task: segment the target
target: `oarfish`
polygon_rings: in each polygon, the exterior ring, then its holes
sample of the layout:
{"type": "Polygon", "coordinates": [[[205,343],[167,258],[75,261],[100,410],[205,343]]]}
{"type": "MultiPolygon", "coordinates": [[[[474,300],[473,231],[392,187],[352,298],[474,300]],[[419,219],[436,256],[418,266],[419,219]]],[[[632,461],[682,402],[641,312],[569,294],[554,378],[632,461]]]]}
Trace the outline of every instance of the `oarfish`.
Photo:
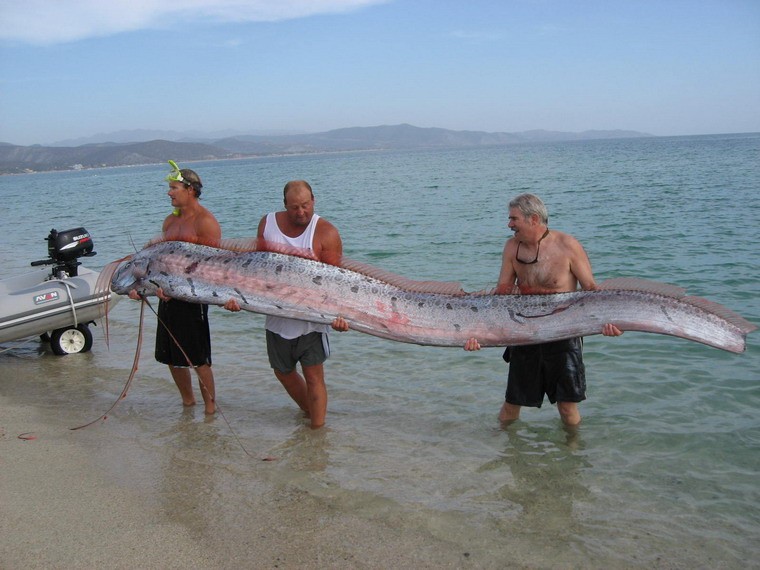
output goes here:
{"type": "Polygon", "coordinates": [[[462,346],[472,336],[483,346],[525,345],[601,333],[604,323],[614,323],[619,329],[672,335],[736,353],[745,351],[745,336],[758,327],[719,304],[700,298],[685,296],[683,289],[671,285],[631,278],[615,279],[602,283],[597,290],[537,295],[498,295],[464,292],[457,284],[412,281],[365,265],[347,262],[337,267],[309,259],[267,251],[234,251],[169,240],[147,247],[112,267],[111,290],[122,295],[134,289],[144,294],[153,294],[159,286],[168,296],[192,302],[221,305],[233,297],[244,310],[327,324],[342,315],[354,330],[394,341],[434,346],[462,346]]]}

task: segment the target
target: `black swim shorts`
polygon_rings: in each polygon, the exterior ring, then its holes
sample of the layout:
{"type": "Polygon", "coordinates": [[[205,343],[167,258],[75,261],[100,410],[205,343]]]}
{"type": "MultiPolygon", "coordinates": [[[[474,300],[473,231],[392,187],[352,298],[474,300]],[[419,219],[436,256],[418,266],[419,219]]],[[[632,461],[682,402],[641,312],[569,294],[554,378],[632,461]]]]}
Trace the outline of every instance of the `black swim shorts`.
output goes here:
{"type": "Polygon", "coordinates": [[[299,361],[303,367],[322,364],[329,357],[329,347],[327,334],[318,332],[312,332],[293,339],[286,339],[270,330],[266,330],[267,350],[270,364],[273,369],[286,374],[292,371],[299,361]]]}
{"type": "Polygon", "coordinates": [[[155,359],[159,362],[177,367],[189,367],[188,358],[193,367],[204,365],[211,365],[211,355],[210,332],[208,318],[208,305],[191,303],[175,299],[165,302],[159,302],[155,352],[155,359]],[[166,327],[171,331],[171,335],[167,332],[166,327]]]}
{"type": "Polygon", "coordinates": [[[545,394],[551,403],[562,402],[579,402],[586,399],[585,368],[582,357],[582,337],[540,344],[523,346],[514,346],[509,348],[509,370],[506,400],[510,404],[540,408],[545,394]]]}

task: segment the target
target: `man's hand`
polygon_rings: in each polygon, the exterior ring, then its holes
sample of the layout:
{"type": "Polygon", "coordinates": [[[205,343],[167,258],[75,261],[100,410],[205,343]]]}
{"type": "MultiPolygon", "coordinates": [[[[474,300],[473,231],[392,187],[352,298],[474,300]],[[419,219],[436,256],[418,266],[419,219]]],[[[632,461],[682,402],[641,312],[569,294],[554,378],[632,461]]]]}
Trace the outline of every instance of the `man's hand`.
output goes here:
{"type": "Polygon", "coordinates": [[[471,338],[466,341],[466,342],[463,348],[464,348],[465,351],[477,351],[481,349],[479,342],[476,338],[471,338]]]}
{"type": "MultiPolygon", "coordinates": [[[[129,291],[127,295],[130,299],[137,300],[141,300],[146,296],[133,289],[129,291]]],[[[172,298],[166,295],[160,287],[156,291],[156,295],[160,300],[165,301],[170,301],[172,298]]]]}
{"type": "Polygon", "coordinates": [[[343,317],[339,316],[331,323],[331,327],[335,330],[339,332],[345,332],[349,330],[349,326],[347,321],[343,317]]]}
{"type": "Polygon", "coordinates": [[[164,293],[162,288],[158,288],[156,292],[156,296],[161,300],[166,302],[171,300],[171,297],[168,296],[164,293]]]}
{"type": "Polygon", "coordinates": [[[241,309],[238,303],[235,298],[230,298],[223,306],[223,308],[229,311],[233,312],[237,312],[241,310],[241,309]]]}
{"type": "Polygon", "coordinates": [[[614,324],[608,323],[603,326],[602,333],[605,336],[619,336],[623,334],[623,331],[619,330],[614,324]]]}

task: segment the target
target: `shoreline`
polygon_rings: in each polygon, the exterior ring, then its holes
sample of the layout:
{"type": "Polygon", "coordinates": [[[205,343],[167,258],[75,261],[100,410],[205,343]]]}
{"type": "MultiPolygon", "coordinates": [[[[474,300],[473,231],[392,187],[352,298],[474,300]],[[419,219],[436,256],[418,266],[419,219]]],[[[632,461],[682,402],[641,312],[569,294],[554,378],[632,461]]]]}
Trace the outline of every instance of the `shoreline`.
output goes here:
{"type": "MultiPolygon", "coordinates": [[[[250,470],[225,474],[242,486],[217,485],[205,490],[188,464],[180,462],[168,481],[150,483],[150,474],[162,459],[130,437],[113,439],[107,431],[72,432],[65,416],[50,414],[27,404],[16,404],[0,394],[1,479],[0,555],[5,570],[44,568],[77,568],[103,566],[114,568],[304,568],[318,566],[334,568],[386,568],[393,567],[444,568],[483,567],[468,553],[431,535],[426,529],[392,528],[382,521],[351,513],[330,501],[296,486],[269,481],[262,460],[254,460],[250,470]],[[206,520],[196,511],[202,508],[215,513],[206,520]],[[237,496],[218,491],[246,490],[237,496]],[[188,490],[197,497],[184,500],[184,492],[188,490]]],[[[201,430],[212,423],[196,422],[201,430]]]]}

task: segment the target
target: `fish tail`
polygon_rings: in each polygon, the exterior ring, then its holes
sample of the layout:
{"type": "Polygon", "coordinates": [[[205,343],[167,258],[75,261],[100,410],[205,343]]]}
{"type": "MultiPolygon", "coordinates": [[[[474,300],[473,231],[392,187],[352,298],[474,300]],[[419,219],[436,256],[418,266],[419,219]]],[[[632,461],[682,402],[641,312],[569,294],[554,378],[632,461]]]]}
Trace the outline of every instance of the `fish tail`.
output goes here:
{"type": "Polygon", "coordinates": [[[699,297],[688,296],[681,299],[682,301],[715,315],[725,320],[739,329],[743,335],[745,335],[757,329],[758,327],[726,307],[722,305],[706,299],[699,297]]]}
{"type": "Polygon", "coordinates": [[[678,286],[637,278],[624,277],[616,278],[605,281],[598,286],[598,290],[626,290],[665,296],[675,299],[721,318],[738,329],[745,336],[759,327],[722,305],[704,298],[693,296],[687,296],[684,289],[678,286]]]}

